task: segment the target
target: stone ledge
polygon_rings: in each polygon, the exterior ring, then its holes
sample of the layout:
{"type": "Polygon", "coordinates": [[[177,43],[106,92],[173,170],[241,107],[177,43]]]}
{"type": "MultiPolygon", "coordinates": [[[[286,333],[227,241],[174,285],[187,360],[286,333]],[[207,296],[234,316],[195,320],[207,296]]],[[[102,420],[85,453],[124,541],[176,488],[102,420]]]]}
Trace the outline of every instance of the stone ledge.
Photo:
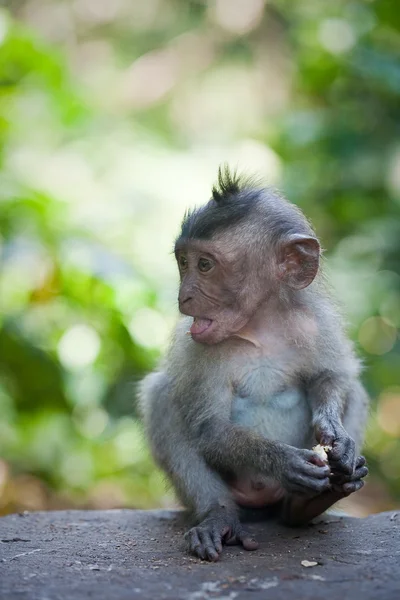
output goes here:
{"type": "Polygon", "coordinates": [[[220,562],[210,564],[187,556],[183,551],[182,535],[186,527],[183,513],[179,511],[152,511],[112,510],[108,511],[74,511],[30,513],[22,515],[10,515],[0,519],[0,599],[41,600],[133,600],[137,599],[190,600],[258,600],[272,598],[276,600],[328,600],[332,599],[395,600],[400,599],[400,513],[383,513],[360,519],[345,517],[328,517],[318,524],[299,529],[289,529],[272,522],[250,524],[249,528],[260,542],[259,551],[245,552],[238,547],[226,547],[220,562]],[[305,560],[317,562],[317,566],[305,567],[300,563],[305,560]]]}

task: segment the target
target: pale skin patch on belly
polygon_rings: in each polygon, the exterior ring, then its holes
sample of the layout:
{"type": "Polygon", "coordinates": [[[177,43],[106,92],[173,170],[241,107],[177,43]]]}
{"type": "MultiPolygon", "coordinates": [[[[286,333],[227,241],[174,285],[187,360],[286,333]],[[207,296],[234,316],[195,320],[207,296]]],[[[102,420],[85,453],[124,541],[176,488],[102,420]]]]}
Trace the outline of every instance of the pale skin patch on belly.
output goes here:
{"type": "Polygon", "coordinates": [[[285,493],[284,489],[278,483],[271,479],[244,476],[230,484],[232,494],[236,502],[241,506],[251,508],[260,508],[274,504],[280,501],[283,497],[285,493]]]}

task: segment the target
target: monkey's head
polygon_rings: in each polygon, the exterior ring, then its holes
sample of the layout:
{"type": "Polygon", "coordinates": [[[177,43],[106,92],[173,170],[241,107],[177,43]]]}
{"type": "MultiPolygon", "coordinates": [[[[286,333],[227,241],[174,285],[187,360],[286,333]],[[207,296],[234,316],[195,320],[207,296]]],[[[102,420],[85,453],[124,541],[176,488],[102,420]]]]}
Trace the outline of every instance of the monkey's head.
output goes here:
{"type": "Polygon", "coordinates": [[[319,267],[320,245],[310,225],[299,209],[271,190],[256,185],[229,172],[228,168],[219,171],[217,185],[213,187],[211,200],[203,207],[186,213],[182,225],[180,234],[175,244],[175,254],[181,278],[179,293],[179,308],[182,313],[195,318],[190,330],[194,341],[209,344],[218,343],[236,334],[247,324],[260,306],[275,295],[283,299],[310,285],[316,276],[319,267]]]}

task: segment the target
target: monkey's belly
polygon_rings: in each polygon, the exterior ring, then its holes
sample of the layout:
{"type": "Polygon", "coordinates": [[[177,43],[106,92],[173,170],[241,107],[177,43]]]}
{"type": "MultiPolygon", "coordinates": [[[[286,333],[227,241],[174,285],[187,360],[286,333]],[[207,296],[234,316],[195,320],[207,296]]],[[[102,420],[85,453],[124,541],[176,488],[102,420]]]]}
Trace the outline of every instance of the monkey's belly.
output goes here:
{"type": "Polygon", "coordinates": [[[305,394],[301,389],[293,388],[272,395],[268,398],[261,398],[255,393],[250,393],[247,397],[243,394],[234,397],[232,404],[231,415],[232,422],[252,429],[264,437],[276,441],[280,441],[299,448],[311,448],[314,442],[311,411],[305,394]]]}
{"type": "Polygon", "coordinates": [[[260,508],[274,504],[283,498],[285,491],[278,483],[271,479],[264,478],[260,479],[248,477],[242,477],[231,484],[231,488],[232,494],[236,502],[241,506],[251,508],[260,508]]]}

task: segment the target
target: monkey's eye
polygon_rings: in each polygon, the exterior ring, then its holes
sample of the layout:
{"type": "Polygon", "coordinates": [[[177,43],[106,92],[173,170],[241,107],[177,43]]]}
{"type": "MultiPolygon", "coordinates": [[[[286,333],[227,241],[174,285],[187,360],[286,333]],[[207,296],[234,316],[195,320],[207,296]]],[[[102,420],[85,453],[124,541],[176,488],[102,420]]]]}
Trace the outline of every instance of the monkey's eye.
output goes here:
{"type": "Polygon", "coordinates": [[[181,254],[180,254],[178,258],[178,263],[180,268],[182,269],[186,269],[188,265],[188,261],[185,255],[181,254]]]}
{"type": "Polygon", "coordinates": [[[204,258],[200,258],[198,264],[198,268],[201,272],[205,272],[209,271],[213,268],[214,264],[209,260],[204,258]]]}

